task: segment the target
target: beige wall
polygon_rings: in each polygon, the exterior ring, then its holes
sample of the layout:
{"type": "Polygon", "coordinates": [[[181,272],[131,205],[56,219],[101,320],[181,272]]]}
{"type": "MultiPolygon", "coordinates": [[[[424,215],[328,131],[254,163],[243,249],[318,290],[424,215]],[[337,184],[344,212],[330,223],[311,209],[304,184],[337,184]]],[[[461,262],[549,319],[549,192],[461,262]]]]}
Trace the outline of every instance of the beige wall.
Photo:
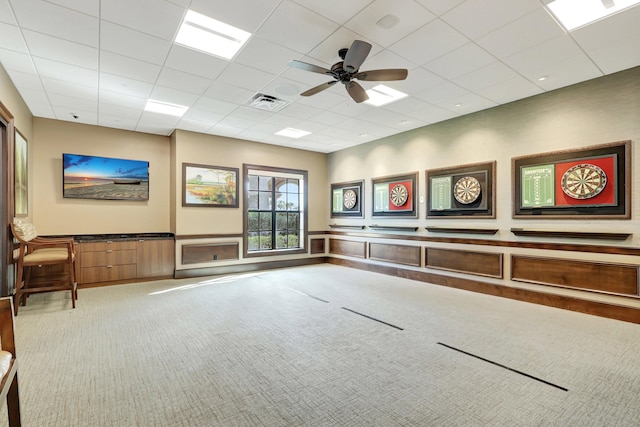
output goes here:
{"type": "Polygon", "coordinates": [[[169,201],[170,175],[170,141],[167,137],[39,118],[35,117],[30,168],[33,177],[29,187],[33,197],[32,219],[40,234],[90,234],[113,233],[170,232],[170,205],[169,201]],[[148,201],[124,201],[73,199],[62,198],[62,153],[92,155],[150,161],[150,195],[148,201]]]}
{"type": "Polygon", "coordinates": [[[329,182],[338,182],[365,179],[365,221],[340,219],[340,223],[369,223],[371,218],[371,178],[415,171],[419,171],[419,195],[426,197],[425,170],[495,160],[497,164],[497,219],[481,220],[442,219],[426,220],[426,202],[419,205],[419,220],[375,220],[391,224],[414,224],[419,226],[482,227],[500,228],[497,238],[516,240],[509,230],[513,227],[578,230],[635,232],[634,237],[621,244],[636,245],[640,242],[640,198],[633,197],[632,220],[534,220],[512,219],[511,184],[511,158],[519,156],[632,139],[633,189],[640,189],[637,171],[640,166],[640,150],[635,149],[635,141],[640,141],[640,67],[630,70],[512,103],[340,151],[329,155],[329,182]]]}
{"type": "Polygon", "coordinates": [[[11,113],[14,117],[14,125],[25,137],[29,142],[32,138],[32,115],[4,69],[0,64],[0,101],[11,113]]]}
{"type": "Polygon", "coordinates": [[[182,207],[182,163],[191,163],[238,168],[241,176],[243,163],[268,166],[308,170],[309,186],[309,230],[326,230],[327,224],[328,204],[329,200],[327,180],[327,158],[325,154],[282,147],[273,145],[256,143],[248,141],[182,131],[175,131],[175,172],[179,179],[175,179],[175,187],[171,190],[175,192],[176,224],[175,232],[179,235],[243,233],[242,192],[240,190],[240,209],[192,207],[182,207]]]}

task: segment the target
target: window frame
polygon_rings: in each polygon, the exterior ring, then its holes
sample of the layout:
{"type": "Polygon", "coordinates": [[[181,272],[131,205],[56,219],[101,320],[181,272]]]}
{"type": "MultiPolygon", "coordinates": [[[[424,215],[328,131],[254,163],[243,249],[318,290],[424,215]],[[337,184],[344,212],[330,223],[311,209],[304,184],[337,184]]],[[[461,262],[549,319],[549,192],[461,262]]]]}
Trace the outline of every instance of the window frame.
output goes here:
{"type": "MultiPolygon", "coordinates": [[[[308,223],[308,171],[295,169],[284,168],[250,164],[243,164],[243,181],[244,185],[243,192],[243,252],[245,258],[297,254],[307,253],[308,223]],[[265,250],[249,251],[248,238],[249,238],[248,225],[249,199],[249,175],[260,175],[263,171],[265,176],[276,177],[297,178],[302,181],[300,187],[301,199],[299,204],[300,220],[302,223],[300,229],[299,243],[300,247],[296,248],[274,248],[265,250]]],[[[275,234],[276,223],[272,223],[272,230],[275,234]]],[[[272,212],[277,212],[274,205],[272,212]]]]}

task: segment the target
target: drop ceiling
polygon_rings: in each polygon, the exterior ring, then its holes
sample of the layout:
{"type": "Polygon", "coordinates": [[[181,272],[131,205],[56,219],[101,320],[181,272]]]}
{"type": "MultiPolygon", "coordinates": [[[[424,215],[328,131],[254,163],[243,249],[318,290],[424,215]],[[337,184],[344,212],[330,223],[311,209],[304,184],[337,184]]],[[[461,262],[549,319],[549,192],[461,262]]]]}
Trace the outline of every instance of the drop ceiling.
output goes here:
{"type": "MultiPolygon", "coordinates": [[[[176,129],[211,134],[328,153],[598,77],[640,65],[640,7],[635,7],[567,34],[546,11],[541,0],[164,0],[0,0],[0,61],[34,116],[169,136],[176,129]],[[360,69],[408,68],[408,79],[384,84],[408,94],[407,98],[382,107],[354,103],[340,84],[308,98],[298,94],[332,79],[320,74],[287,67],[288,60],[299,60],[328,68],[339,59],[338,50],[349,46],[357,38],[374,46],[360,69]],[[249,41],[230,62],[176,44],[172,42],[188,8],[253,33],[249,41]],[[182,118],[143,111],[149,98],[190,107],[182,118]],[[276,97],[287,104],[277,109],[261,109],[246,105],[259,94],[276,97]],[[274,134],[285,127],[312,132],[296,140],[274,134]],[[389,14],[398,19],[396,25],[386,29],[375,23],[389,14]]],[[[367,90],[379,83],[360,82],[367,90]]]]}

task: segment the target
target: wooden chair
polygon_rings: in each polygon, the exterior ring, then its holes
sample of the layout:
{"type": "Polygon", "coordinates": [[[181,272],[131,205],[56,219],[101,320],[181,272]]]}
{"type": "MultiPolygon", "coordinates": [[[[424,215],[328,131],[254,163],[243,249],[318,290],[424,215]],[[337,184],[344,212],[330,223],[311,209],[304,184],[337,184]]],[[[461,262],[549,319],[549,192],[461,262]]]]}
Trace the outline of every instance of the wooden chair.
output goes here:
{"type": "Polygon", "coordinates": [[[12,233],[20,244],[17,265],[15,300],[15,315],[17,315],[20,303],[25,305],[28,294],[32,293],[69,290],[71,294],[72,305],[74,309],[77,296],[77,285],[75,275],[75,243],[73,238],[50,238],[38,237],[35,227],[31,223],[24,221],[11,223],[12,233]],[[31,268],[57,264],[64,266],[60,274],[46,275],[35,280],[31,280],[31,268]]]}
{"type": "Polygon", "coordinates": [[[18,387],[17,364],[14,334],[14,319],[12,299],[9,297],[0,298],[0,342],[1,346],[0,351],[0,399],[6,399],[7,407],[8,423],[10,427],[20,427],[21,423],[18,387]]]}

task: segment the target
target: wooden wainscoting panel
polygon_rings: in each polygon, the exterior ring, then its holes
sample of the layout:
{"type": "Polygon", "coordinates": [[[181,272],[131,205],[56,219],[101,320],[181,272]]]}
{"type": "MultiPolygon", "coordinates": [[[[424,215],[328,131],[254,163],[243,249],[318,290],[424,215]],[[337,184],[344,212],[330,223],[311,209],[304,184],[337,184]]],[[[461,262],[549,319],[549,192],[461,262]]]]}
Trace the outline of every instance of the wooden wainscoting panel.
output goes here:
{"type": "Polygon", "coordinates": [[[324,254],[325,252],[325,239],[323,238],[312,238],[314,239],[310,239],[310,253],[313,254],[324,254]]]}
{"type": "Polygon", "coordinates": [[[511,279],[517,281],[547,285],[562,286],[603,292],[639,296],[638,287],[639,272],[637,265],[607,263],[599,262],[511,255],[511,279]]]}
{"type": "Polygon", "coordinates": [[[500,253],[477,252],[473,251],[432,248],[427,247],[425,253],[425,266],[431,268],[472,274],[477,275],[499,278],[503,278],[503,255],[500,253]]]}
{"type": "Polygon", "coordinates": [[[182,265],[190,264],[205,263],[213,261],[230,260],[239,260],[239,242],[225,242],[223,243],[193,244],[182,246],[182,265]]]}
{"type": "Polygon", "coordinates": [[[415,266],[421,266],[421,247],[417,246],[377,243],[369,243],[369,258],[375,260],[384,261],[401,264],[415,266]]]}
{"type": "Polygon", "coordinates": [[[351,241],[338,239],[329,239],[329,252],[333,254],[349,256],[361,258],[366,258],[366,242],[351,241]]]}

